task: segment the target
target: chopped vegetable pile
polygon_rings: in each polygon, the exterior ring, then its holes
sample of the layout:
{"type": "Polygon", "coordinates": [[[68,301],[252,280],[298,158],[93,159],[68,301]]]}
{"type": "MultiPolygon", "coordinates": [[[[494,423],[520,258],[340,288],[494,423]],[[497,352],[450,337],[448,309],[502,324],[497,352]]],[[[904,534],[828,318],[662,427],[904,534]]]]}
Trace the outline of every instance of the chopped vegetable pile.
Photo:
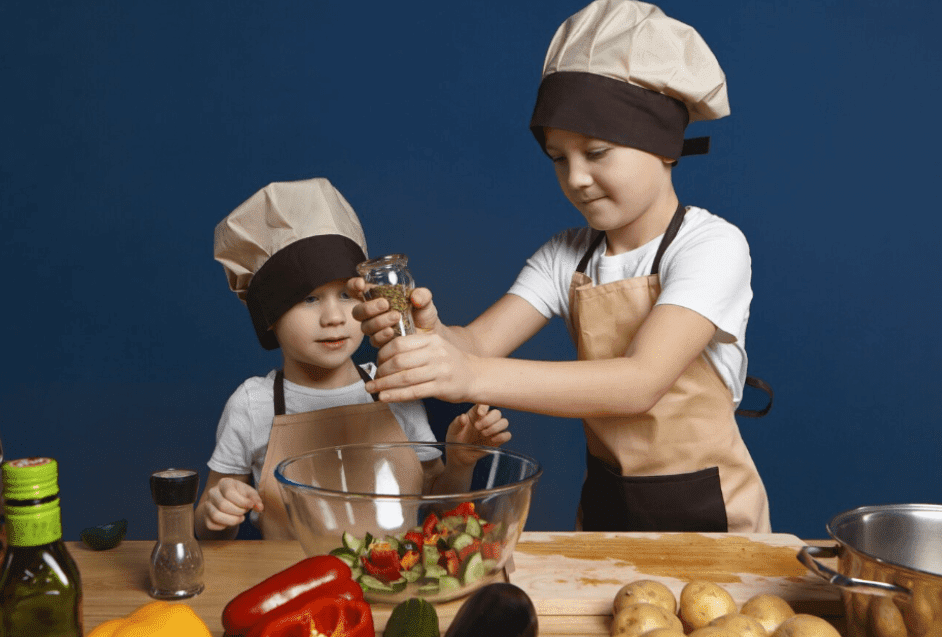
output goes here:
{"type": "Polygon", "coordinates": [[[368,533],[362,540],[345,531],[342,537],[343,546],[329,552],[349,564],[354,578],[366,593],[401,594],[411,583],[421,597],[432,596],[460,589],[496,571],[500,560],[505,531],[502,524],[489,523],[477,514],[473,502],[464,502],[439,517],[431,512],[421,525],[401,535],[376,538],[368,533]]]}

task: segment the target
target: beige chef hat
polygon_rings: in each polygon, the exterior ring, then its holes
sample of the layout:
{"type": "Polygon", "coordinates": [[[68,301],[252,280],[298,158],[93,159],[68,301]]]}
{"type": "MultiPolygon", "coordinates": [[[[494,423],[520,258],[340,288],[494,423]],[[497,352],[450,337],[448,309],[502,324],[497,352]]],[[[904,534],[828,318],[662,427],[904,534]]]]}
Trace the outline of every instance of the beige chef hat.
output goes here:
{"type": "Polygon", "coordinates": [[[271,328],[286,311],[309,295],[311,291],[327,282],[357,276],[356,265],[367,259],[366,240],[356,213],[342,195],[324,177],[300,181],[272,183],[253,195],[216,226],[214,240],[214,256],[224,267],[231,288],[248,307],[258,338],[265,349],[275,349],[279,346],[271,328]]]}
{"type": "Polygon", "coordinates": [[[542,80],[530,126],[533,133],[545,151],[544,126],[559,128],[610,141],[674,159],[682,155],[706,152],[703,137],[685,148],[683,134],[689,121],[718,119],[729,114],[725,76],[716,58],[698,33],[691,27],[667,16],[655,5],[629,0],[596,0],[560,25],[551,43],[545,59],[542,80]]]}

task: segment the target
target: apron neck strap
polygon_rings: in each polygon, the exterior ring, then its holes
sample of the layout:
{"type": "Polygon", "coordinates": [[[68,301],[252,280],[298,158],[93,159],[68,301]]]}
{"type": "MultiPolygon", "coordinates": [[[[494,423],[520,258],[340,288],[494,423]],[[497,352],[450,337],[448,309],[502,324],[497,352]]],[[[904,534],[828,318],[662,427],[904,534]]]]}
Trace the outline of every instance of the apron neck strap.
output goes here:
{"type": "Polygon", "coordinates": [[[664,253],[669,245],[676,236],[682,224],[685,215],[686,209],[683,204],[679,204],[666,230],[660,243],[653,262],[651,274],[658,274],[661,260],[664,253]]]}
{"type": "MultiPolygon", "coordinates": [[[[683,204],[679,204],[662,238],[655,256],[651,274],[658,274],[661,260],[664,252],[676,236],[682,224],[685,215],[686,209],[683,204]]],[[[584,275],[590,259],[593,254],[600,245],[605,236],[604,232],[601,231],[596,234],[587,250],[578,264],[576,271],[584,275]]]]}
{"type": "MultiPolygon", "coordinates": [[[[359,365],[355,364],[356,369],[364,383],[364,384],[372,380],[368,373],[359,365]]],[[[378,393],[373,393],[375,394],[370,394],[374,402],[378,401],[378,393]]]]}
{"type": "MultiPolygon", "coordinates": [[[[275,414],[276,416],[285,415],[286,413],[284,386],[284,373],[282,369],[278,369],[274,381],[274,394],[273,398],[275,414]]],[[[358,365],[354,364],[356,369],[364,383],[372,380],[368,373],[358,365]]],[[[370,394],[374,402],[378,400],[378,394],[370,394]]]]}
{"type": "Polygon", "coordinates": [[[279,369],[276,373],[274,381],[274,408],[276,416],[285,415],[286,411],[284,389],[284,373],[282,369],[279,369]]]}

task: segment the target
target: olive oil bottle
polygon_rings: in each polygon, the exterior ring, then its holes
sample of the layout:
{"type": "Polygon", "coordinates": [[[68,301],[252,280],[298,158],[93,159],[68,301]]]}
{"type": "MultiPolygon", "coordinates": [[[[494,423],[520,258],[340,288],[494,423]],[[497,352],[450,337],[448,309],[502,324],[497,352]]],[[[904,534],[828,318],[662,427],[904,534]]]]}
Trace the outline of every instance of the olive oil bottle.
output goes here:
{"type": "Polygon", "coordinates": [[[47,458],[25,458],[4,463],[2,469],[6,512],[7,550],[0,575],[0,637],[82,637],[81,584],[78,568],[62,542],[61,519],[58,492],[57,461],[47,458]]]}

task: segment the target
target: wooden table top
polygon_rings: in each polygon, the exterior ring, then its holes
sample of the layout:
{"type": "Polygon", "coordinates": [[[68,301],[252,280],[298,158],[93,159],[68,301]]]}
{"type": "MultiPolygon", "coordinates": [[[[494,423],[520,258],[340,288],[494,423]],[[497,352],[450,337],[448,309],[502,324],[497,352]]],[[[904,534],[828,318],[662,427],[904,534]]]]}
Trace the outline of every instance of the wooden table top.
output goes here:
{"type": "MultiPolygon", "coordinates": [[[[305,557],[300,544],[293,541],[234,540],[201,542],[205,567],[205,590],[199,595],[181,602],[189,605],[209,627],[214,637],[222,637],[221,614],[224,607],[235,595],[305,557]]],[[[77,563],[82,577],[84,626],[86,634],[105,621],[129,614],[138,607],[153,601],[146,592],[149,586],[148,566],[154,541],[126,541],[108,551],[92,551],[80,542],[66,542],[67,548],[77,563]]],[[[537,605],[540,615],[540,634],[595,635],[608,635],[612,615],[599,611],[576,606],[571,610],[552,600],[541,600],[537,605]]],[[[571,533],[553,533],[551,539],[545,534],[523,532],[518,548],[538,546],[539,542],[551,541],[562,547],[583,545],[587,534],[571,533]]],[[[509,576],[511,583],[540,568],[541,560],[527,560],[527,555],[518,551],[514,553],[518,570],[509,576]]],[[[436,605],[443,634],[463,601],[436,605]]],[[[380,636],[392,609],[390,605],[372,604],[376,635],[380,636]]],[[[836,606],[826,606],[820,614],[840,614],[836,606]]],[[[806,542],[810,545],[828,543],[818,540],[806,542]]]]}

